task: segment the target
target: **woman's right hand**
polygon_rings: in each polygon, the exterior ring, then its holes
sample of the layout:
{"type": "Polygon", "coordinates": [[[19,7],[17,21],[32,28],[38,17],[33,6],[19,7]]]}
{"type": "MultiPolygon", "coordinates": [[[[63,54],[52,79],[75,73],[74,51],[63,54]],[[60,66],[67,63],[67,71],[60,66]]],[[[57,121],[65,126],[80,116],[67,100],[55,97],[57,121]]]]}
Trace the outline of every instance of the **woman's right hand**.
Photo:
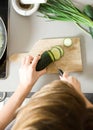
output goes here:
{"type": "Polygon", "coordinates": [[[60,79],[63,81],[65,81],[71,84],[75,89],[83,98],[85,100],[86,106],[90,108],[91,106],[93,109],[93,104],[91,104],[91,103],[85,96],[82,92],[81,90],[81,86],[79,81],[74,77],[72,76],[68,76],[70,75],[66,72],[64,72],[62,78],[60,75],[60,79]]]}
{"type": "Polygon", "coordinates": [[[75,77],[71,76],[68,76],[70,75],[66,72],[64,72],[62,77],[61,75],[60,78],[62,81],[65,81],[71,84],[76,90],[81,91],[81,88],[80,83],[75,77]]]}

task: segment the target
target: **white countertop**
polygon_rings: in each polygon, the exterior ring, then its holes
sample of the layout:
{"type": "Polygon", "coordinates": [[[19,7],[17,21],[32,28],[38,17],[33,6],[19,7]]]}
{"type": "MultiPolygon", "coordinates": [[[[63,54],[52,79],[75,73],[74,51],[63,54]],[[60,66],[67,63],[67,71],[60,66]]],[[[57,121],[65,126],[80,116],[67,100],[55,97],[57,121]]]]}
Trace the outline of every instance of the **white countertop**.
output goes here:
{"type": "MultiPolygon", "coordinates": [[[[18,14],[14,11],[12,7],[11,6],[10,13],[10,31],[9,35],[8,52],[8,56],[10,56],[15,53],[19,53],[28,52],[30,51],[32,46],[40,39],[44,38],[71,37],[80,37],[81,41],[81,48],[83,67],[83,72],[73,73],[72,75],[76,76],[77,78],[81,83],[82,91],[85,92],[93,92],[93,49],[93,40],[90,36],[86,34],[77,27],[74,23],[68,22],[51,21],[51,22],[45,19],[38,17],[38,12],[35,13],[29,17],[25,17],[18,14]]],[[[19,65],[17,65],[14,63],[8,63],[8,67],[7,68],[8,72],[8,76],[7,79],[3,80],[0,80],[0,91],[14,91],[18,85],[19,80],[18,73],[19,65]]],[[[32,90],[32,91],[36,91],[44,85],[51,81],[59,78],[57,74],[51,74],[49,75],[45,75],[40,78],[35,85],[32,90]]],[[[93,4],[93,1],[91,0],[82,0],[82,2],[83,4],[88,3],[93,4]]],[[[75,0],[78,1],[80,2],[80,0],[75,0]]]]}

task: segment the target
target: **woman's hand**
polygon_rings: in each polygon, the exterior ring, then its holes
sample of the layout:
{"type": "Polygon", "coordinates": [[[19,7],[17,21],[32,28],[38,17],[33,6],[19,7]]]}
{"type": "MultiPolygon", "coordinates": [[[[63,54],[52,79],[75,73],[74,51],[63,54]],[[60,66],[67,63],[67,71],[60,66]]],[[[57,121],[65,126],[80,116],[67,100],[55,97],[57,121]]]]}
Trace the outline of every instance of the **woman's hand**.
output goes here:
{"type": "Polygon", "coordinates": [[[80,83],[75,77],[69,76],[67,72],[64,72],[63,75],[63,77],[60,77],[60,79],[69,83],[73,86],[76,90],[81,91],[80,83]]]}
{"type": "Polygon", "coordinates": [[[91,106],[93,109],[93,104],[91,104],[91,102],[85,97],[86,96],[82,93],[80,83],[75,77],[69,76],[67,72],[64,72],[63,75],[63,77],[60,76],[60,79],[63,81],[65,81],[71,84],[76,90],[83,98],[85,100],[86,106],[90,108],[91,106]]]}
{"type": "Polygon", "coordinates": [[[35,57],[29,56],[27,56],[23,59],[22,64],[19,71],[20,85],[25,87],[32,86],[33,86],[35,82],[36,82],[38,78],[46,72],[46,69],[40,71],[36,71],[36,67],[37,63],[41,57],[40,55],[39,55],[35,57]]]}

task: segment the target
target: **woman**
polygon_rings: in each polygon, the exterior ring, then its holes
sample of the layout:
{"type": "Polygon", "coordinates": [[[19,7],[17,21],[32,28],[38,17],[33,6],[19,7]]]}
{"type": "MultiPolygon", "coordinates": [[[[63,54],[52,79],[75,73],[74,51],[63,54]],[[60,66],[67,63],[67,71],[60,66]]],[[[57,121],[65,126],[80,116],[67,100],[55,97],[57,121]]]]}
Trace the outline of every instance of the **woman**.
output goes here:
{"type": "MultiPolygon", "coordinates": [[[[27,105],[20,109],[18,111],[17,115],[16,120],[12,128],[12,130],[93,130],[93,108],[92,104],[88,101],[82,93],[80,89],[80,83],[75,78],[70,76],[66,73],[63,74],[63,77],[60,77],[61,80],[57,80],[43,87],[37,92],[32,96],[30,101],[27,105]]],[[[37,73],[35,70],[35,68],[38,60],[37,59],[35,63],[31,62],[30,58],[27,59],[29,59],[27,63],[25,59],[24,61],[21,68],[20,73],[22,74],[20,77],[25,73],[25,74],[30,71],[32,76],[28,75],[28,73],[26,77],[21,79],[20,80],[21,87],[22,86],[31,86],[30,89],[36,81],[40,75],[44,74],[46,70],[37,73]],[[30,65],[31,63],[31,71],[28,69],[30,65]],[[25,83],[24,81],[23,83],[23,79],[25,80],[25,78],[27,79],[25,83]],[[29,79],[31,80],[27,80],[30,78],[28,77],[33,77],[29,79]],[[22,69],[24,67],[25,65],[25,69],[22,69]],[[29,81],[29,83],[27,82],[28,81],[29,81]],[[27,68],[26,66],[27,64],[27,68]],[[35,77],[34,75],[35,73],[35,77]]]]}
{"type": "Polygon", "coordinates": [[[66,73],[64,73],[60,80],[53,81],[53,82],[43,87],[31,97],[31,99],[29,103],[18,111],[15,123],[13,127],[12,126],[12,130],[93,130],[93,106],[86,98],[81,91],[80,86],[80,84],[77,79],[71,76],[70,76],[66,73]]]}

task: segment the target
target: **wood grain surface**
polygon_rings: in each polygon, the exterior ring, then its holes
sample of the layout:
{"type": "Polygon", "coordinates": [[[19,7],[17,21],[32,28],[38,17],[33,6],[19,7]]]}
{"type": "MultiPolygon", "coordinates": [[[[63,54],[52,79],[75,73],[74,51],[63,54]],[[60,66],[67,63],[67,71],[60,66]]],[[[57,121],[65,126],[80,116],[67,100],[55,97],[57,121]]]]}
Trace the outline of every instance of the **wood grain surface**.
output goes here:
{"type": "Polygon", "coordinates": [[[10,62],[16,62],[16,63],[20,61],[24,55],[25,56],[31,54],[33,56],[37,56],[35,55],[41,54],[46,50],[52,49],[50,48],[56,45],[61,45],[64,51],[64,56],[62,56],[60,60],[56,61],[55,62],[50,64],[47,68],[47,73],[57,73],[57,67],[61,68],[64,71],[74,72],[75,71],[82,71],[83,68],[82,65],[81,51],[80,44],[80,38],[76,37],[74,37],[70,39],[72,39],[72,45],[69,47],[65,47],[63,44],[63,42],[65,38],[61,38],[47,39],[43,39],[36,42],[29,53],[17,54],[12,55],[9,59],[10,59],[10,62]]]}

